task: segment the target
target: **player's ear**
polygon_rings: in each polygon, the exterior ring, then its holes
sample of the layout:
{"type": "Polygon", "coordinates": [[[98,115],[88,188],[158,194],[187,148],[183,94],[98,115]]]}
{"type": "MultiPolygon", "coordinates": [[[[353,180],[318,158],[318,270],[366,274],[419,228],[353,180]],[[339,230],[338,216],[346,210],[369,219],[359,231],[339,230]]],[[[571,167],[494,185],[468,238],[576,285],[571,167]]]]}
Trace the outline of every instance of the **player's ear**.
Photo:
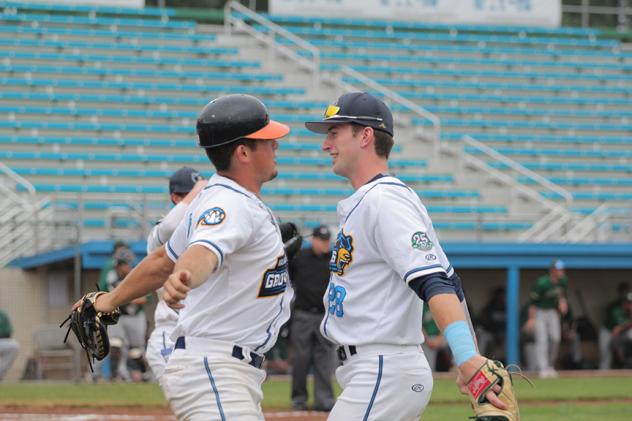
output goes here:
{"type": "Polygon", "coordinates": [[[375,138],[375,136],[374,131],[372,127],[365,126],[362,131],[362,134],[360,143],[361,147],[366,147],[373,143],[375,138]]]}
{"type": "Polygon", "coordinates": [[[238,162],[242,162],[243,163],[248,161],[250,157],[250,149],[244,144],[239,144],[235,149],[233,156],[238,162]]]}

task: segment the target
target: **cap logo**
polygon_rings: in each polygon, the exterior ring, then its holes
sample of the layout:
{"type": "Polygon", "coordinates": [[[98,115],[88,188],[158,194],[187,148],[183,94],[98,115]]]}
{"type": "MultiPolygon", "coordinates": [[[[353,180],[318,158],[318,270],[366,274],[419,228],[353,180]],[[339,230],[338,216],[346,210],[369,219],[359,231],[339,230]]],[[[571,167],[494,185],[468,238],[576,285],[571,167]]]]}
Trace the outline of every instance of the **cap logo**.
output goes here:
{"type": "Polygon", "coordinates": [[[329,118],[339,113],[340,109],[341,108],[335,105],[329,105],[326,110],[325,113],[325,118],[329,118]]]}

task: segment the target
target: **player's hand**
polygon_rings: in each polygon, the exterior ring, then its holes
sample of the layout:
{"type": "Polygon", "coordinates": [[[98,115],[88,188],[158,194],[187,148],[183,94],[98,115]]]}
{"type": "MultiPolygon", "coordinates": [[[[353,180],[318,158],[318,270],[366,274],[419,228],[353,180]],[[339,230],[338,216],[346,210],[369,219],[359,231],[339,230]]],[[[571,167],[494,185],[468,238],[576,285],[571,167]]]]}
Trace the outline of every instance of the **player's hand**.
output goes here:
{"type": "Polygon", "coordinates": [[[191,278],[191,272],[184,270],[170,274],[164,284],[163,299],[172,309],[180,309],[185,306],[179,302],[187,296],[187,295],[191,288],[188,285],[191,278]]]}
{"type": "MultiPolygon", "coordinates": [[[[458,373],[456,382],[460,392],[466,395],[469,395],[469,391],[467,385],[467,381],[473,377],[481,366],[485,363],[487,359],[481,355],[477,355],[464,362],[458,369],[458,373]]],[[[501,389],[499,385],[494,385],[485,395],[486,399],[494,406],[504,410],[508,407],[498,398],[497,394],[500,393],[501,389]]]]}
{"type": "MultiPolygon", "coordinates": [[[[118,306],[114,305],[111,300],[112,294],[108,292],[108,293],[101,294],[96,297],[94,303],[94,307],[97,312],[110,313],[114,311],[118,306]]],[[[83,298],[73,304],[72,311],[76,310],[82,306],[83,298]]]]}
{"type": "Polygon", "coordinates": [[[566,315],[568,311],[568,304],[566,300],[564,299],[560,299],[558,306],[559,311],[561,315],[566,315]]]}
{"type": "Polygon", "coordinates": [[[192,195],[195,196],[207,185],[208,181],[207,179],[201,178],[203,179],[197,181],[193,187],[191,191],[192,195]]]}

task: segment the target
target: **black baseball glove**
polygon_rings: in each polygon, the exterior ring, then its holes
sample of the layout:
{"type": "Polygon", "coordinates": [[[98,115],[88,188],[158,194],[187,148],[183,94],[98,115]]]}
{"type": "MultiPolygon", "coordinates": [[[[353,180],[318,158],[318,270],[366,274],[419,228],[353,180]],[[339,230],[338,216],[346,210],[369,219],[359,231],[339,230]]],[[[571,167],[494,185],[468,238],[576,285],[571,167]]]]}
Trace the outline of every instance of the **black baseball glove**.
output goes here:
{"type": "Polygon", "coordinates": [[[280,230],[284,247],[288,260],[292,260],[295,255],[300,251],[302,244],[302,237],[297,227],[294,223],[290,222],[286,222],[279,225],[280,230]]]}
{"type": "Polygon", "coordinates": [[[80,306],[71,312],[71,314],[61,323],[60,327],[63,327],[69,321],[69,326],[64,339],[65,344],[71,330],[75,335],[79,343],[86,352],[91,369],[92,371],[92,360],[102,360],[108,355],[110,348],[109,340],[107,332],[107,325],[113,325],[117,323],[119,318],[120,313],[118,308],[109,313],[105,313],[97,312],[93,305],[98,297],[106,292],[92,292],[83,296],[80,301],[80,306]]]}

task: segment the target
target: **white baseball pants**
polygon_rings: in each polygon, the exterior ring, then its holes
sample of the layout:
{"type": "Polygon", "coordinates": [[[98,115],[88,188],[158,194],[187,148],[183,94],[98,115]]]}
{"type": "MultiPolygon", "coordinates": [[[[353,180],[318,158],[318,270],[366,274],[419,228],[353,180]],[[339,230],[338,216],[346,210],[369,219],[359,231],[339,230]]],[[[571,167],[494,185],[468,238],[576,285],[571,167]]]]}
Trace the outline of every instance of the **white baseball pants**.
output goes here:
{"type": "Polygon", "coordinates": [[[153,330],[148,341],[146,353],[146,359],[156,379],[159,380],[163,373],[169,358],[174,348],[174,343],[170,338],[172,328],[170,325],[168,329],[158,327],[153,330]]]}
{"type": "Polygon", "coordinates": [[[418,421],[429,402],[433,386],[432,372],[420,345],[370,345],[356,347],[357,354],[351,356],[347,348],[347,358],[336,371],[336,377],[343,390],[329,416],[327,421],[418,421]]]}
{"type": "Polygon", "coordinates": [[[264,421],[261,405],[263,394],[261,387],[266,375],[264,370],[250,366],[246,360],[240,360],[232,356],[233,345],[224,342],[208,340],[195,341],[187,337],[186,349],[175,349],[170,357],[160,382],[172,410],[178,420],[197,421],[224,421],[229,420],[252,421],[264,421]]]}

